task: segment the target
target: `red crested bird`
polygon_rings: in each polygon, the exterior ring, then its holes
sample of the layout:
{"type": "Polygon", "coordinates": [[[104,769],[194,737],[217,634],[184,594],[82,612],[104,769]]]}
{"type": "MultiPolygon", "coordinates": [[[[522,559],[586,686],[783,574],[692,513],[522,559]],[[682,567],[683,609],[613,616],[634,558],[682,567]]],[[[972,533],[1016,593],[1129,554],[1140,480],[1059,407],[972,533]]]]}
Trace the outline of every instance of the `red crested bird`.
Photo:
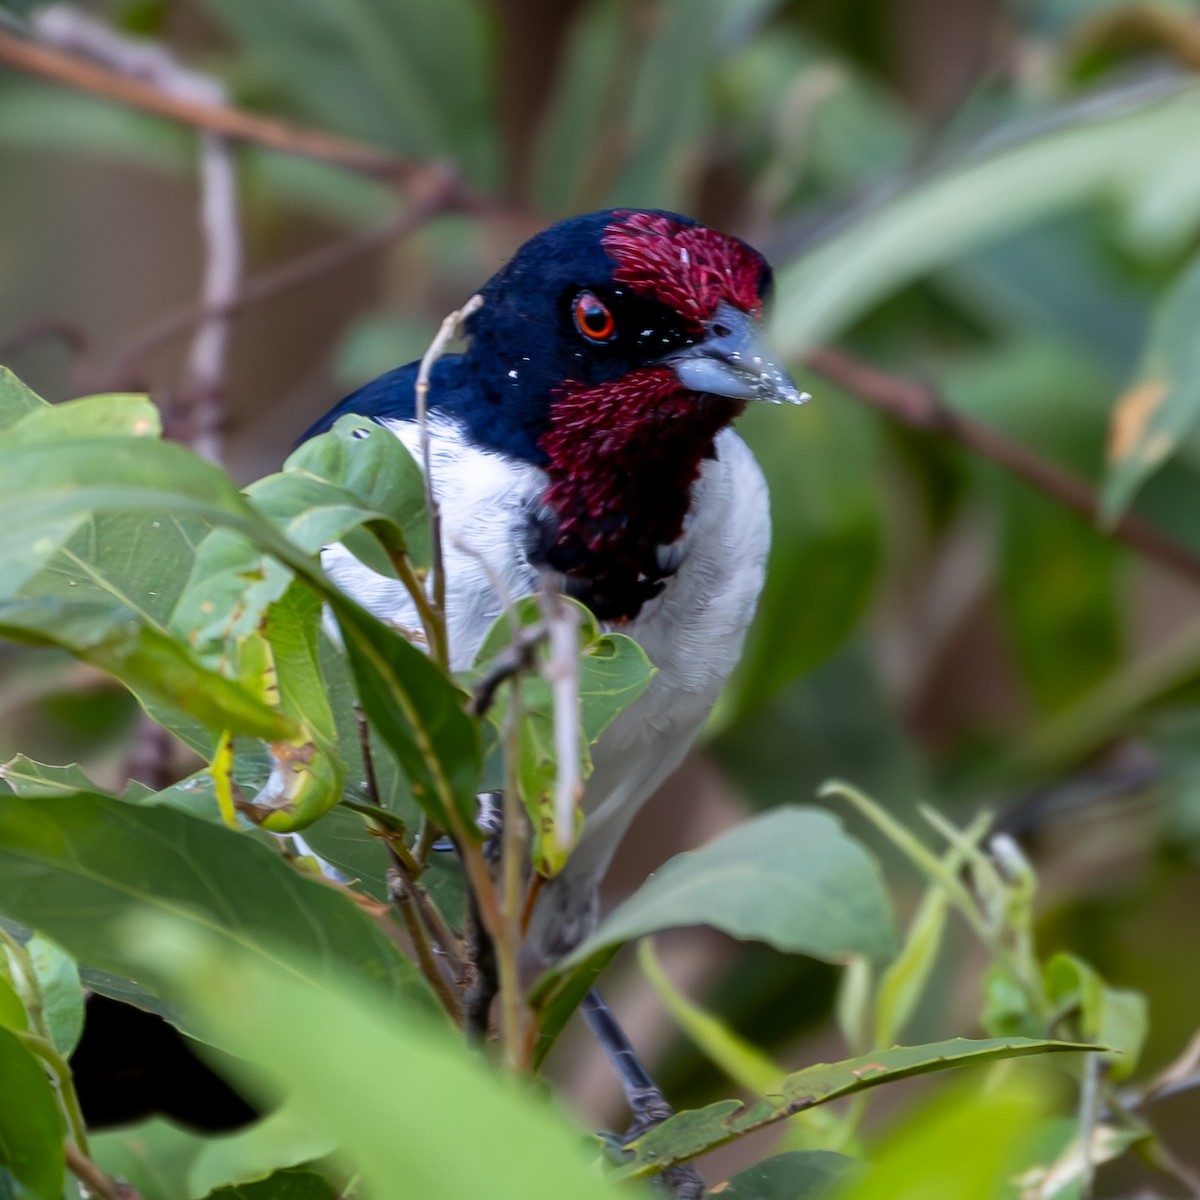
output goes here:
{"type": "MultiPolygon", "coordinates": [[[[639,642],[658,671],[643,696],[616,719],[593,749],[594,771],[585,785],[585,828],[563,871],[542,888],[528,934],[535,953],[549,961],[577,943],[595,922],[597,886],[637,809],[681,762],[735,665],[762,585],[769,535],[767,487],[750,451],[730,426],[749,401],[800,402],[805,398],[760,339],[760,317],[773,278],[766,260],[746,243],[669,212],[610,210],[568,219],[535,236],[482,288],[483,305],[468,319],[466,351],[440,359],[432,369],[428,419],[433,487],[440,506],[446,566],[448,636],[455,670],[469,666],[502,606],[497,579],[510,597],[529,594],[546,568],[557,575],[563,591],[639,642]]],[[[418,363],[392,371],[350,396],[308,432],[316,435],[347,412],[368,417],[392,430],[419,458],[414,389],[418,363]]],[[[336,582],[375,614],[407,628],[421,624],[403,585],[368,570],[343,547],[326,549],[324,563],[336,582]]]]}

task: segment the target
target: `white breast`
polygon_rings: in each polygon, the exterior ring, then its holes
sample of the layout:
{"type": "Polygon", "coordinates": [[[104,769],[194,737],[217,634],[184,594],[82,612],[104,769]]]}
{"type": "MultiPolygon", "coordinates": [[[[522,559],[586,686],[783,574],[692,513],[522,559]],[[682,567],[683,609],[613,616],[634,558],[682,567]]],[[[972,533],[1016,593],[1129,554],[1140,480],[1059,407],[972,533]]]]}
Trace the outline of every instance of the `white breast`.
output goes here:
{"type": "MultiPolygon", "coordinates": [[[[622,631],[636,638],[658,670],[646,693],[613,723],[593,750],[594,771],[586,786],[584,805],[588,815],[582,838],[563,873],[542,891],[530,933],[547,958],[577,940],[589,922],[594,889],[638,807],[680,763],[738,660],[762,584],[769,539],[769,513],[765,481],[749,449],[731,429],[716,437],[716,457],[703,463],[681,540],[682,563],[663,589],[622,631]]],[[[468,443],[458,423],[439,417],[431,422],[431,470],[442,515],[447,584],[448,632],[454,669],[469,667],[488,628],[503,609],[496,581],[514,598],[530,593],[538,574],[525,558],[526,529],[547,482],[539,467],[515,463],[468,443]]],[[[380,618],[417,630],[420,623],[402,585],[368,570],[339,545],[326,549],[322,561],[335,581],[380,618]]],[[[415,456],[419,453],[414,421],[388,423],[415,456]]]]}

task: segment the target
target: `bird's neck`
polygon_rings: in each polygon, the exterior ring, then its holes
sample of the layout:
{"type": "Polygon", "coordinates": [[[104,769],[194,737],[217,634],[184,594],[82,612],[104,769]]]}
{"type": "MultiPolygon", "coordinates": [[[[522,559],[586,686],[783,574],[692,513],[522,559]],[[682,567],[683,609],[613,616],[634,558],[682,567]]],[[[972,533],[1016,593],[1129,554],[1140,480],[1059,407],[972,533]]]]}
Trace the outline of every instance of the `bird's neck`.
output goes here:
{"type": "Polygon", "coordinates": [[[645,368],[614,382],[588,388],[567,385],[554,398],[548,428],[537,441],[547,460],[545,468],[549,483],[543,502],[556,515],[543,552],[546,563],[568,576],[568,584],[600,619],[631,619],[658,590],[671,569],[660,559],[660,548],[668,547],[680,537],[702,460],[713,455],[713,439],[745,407],[737,401],[685,391],[669,368],[645,368]]]}

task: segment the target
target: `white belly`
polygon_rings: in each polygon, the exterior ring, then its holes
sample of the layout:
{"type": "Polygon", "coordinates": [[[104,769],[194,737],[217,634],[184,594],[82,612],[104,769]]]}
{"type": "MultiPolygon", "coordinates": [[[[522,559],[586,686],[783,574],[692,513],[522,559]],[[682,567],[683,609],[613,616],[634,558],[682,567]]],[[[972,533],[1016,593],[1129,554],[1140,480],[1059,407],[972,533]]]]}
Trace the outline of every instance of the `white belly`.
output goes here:
{"type": "MultiPolygon", "coordinates": [[[[530,933],[545,958],[574,943],[590,923],[593,893],[630,821],[642,803],[681,762],[737,662],[761,587],[769,539],[769,512],[765,481],[747,446],[728,428],[716,438],[717,458],[704,461],[683,534],[684,558],[662,592],[622,629],[639,642],[658,671],[644,695],[616,719],[592,750],[594,770],[585,788],[586,825],[566,868],[541,894],[530,933]]],[[[468,444],[455,423],[441,421],[431,424],[432,475],[442,515],[447,584],[447,616],[453,668],[469,667],[488,628],[503,609],[494,581],[499,580],[512,598],[531,592],[537,575],[524,556],[525,530],[547,481],[540,468],[508,461],[468,444]]],[[[339,545],[325,550],[324,565],[336,582],[378,616],[417,629],[420,623],[401,584],[370,572],[339,545]]],[[[395,422],[391,427],[415,454],[417,448],[414,422],[395,422]]]]}

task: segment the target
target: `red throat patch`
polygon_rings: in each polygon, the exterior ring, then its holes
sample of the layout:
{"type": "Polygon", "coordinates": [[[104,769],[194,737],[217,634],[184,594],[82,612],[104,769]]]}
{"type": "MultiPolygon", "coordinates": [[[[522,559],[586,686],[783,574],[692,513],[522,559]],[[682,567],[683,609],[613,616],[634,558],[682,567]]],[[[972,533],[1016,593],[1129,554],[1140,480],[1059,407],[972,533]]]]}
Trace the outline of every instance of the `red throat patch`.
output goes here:
{"type": "Polygon", "coordinates": [[[585,600],[601,620],[635,616],[644,601],[658,592],[663,574],[656,553],[680,537],[690,501],[690,491],[716,435],[733,420],[744,405],[722,397],[700,397],[684,390],[670,368],[651,367],[632,372],[619,381],[590,388],[569,384],[556,396],[549,429],[538,442],[549,458],[546,468],[549,482],[543,501],[557,516],[553,545],[548,547],[548,563],[568,576],[588,580],[591,586],[585,600]]]}
{"type": "Polygon", "coordinates": [[[703,226],[688,226],[665,216],[639,212],[618,213],[601,238],[603,248],[616,264],[613,279],[638,293],[661,301],[701,326],[709,319],[723,300],[756,317],[762,308],[758,290],[764,266],[763,258],[742,242],[703,226]]]}

